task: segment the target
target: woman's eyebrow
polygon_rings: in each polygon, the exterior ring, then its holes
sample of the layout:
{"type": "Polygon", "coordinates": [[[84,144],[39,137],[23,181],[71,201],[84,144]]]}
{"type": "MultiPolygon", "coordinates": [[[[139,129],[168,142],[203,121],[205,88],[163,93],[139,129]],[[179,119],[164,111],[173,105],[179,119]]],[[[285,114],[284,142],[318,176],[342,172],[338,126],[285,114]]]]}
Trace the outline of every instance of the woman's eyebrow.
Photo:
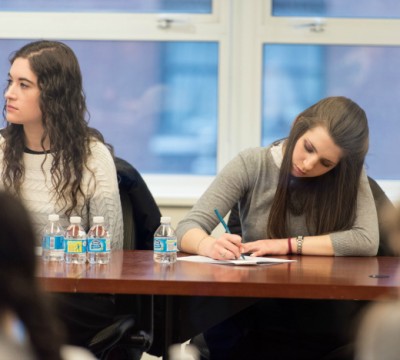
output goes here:
{"type": "MultiPolygon", "coordinates": [[[[33,85],[35,85],[35,82],[32,81],[27,78],[21,77],[17,79],[20,81],[24,81],[28,82],[33,85]]],[[[8,73],[8,77],[11,79],[13,79],[13,78],[10,73],[8,73]]]]}

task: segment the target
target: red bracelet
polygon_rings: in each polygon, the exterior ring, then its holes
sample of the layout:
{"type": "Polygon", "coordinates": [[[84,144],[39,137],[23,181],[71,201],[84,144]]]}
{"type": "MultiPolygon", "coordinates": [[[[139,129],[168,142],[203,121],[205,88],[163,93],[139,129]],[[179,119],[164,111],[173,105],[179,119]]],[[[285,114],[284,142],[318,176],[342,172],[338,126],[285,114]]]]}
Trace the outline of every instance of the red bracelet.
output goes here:
{"type": "Polygon", "coordinates": [[[289,236],[288,241],[288,254],[292,254],[292,250],[291,239],[289,236]]]}

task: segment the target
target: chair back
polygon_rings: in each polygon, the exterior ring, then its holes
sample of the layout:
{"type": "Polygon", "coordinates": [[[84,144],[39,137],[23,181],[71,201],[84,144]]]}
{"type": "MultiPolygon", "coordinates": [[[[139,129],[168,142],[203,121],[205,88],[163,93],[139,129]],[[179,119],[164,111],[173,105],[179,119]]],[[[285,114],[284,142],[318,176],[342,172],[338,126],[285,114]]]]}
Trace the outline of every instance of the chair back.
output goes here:
{"type": "Polygon", "coordinates": [[[117,172],[124,225],[124,249],[153,250],[153,237],[154,233],[160,224],[161,213],[156,203],[154,198],[141,175],[133,166],[126,161],[117,157],[115,161],[117,172]]]}
{"type": "Polygon", "coordinates": [[[389,230],[385,225],[385,217],[387,213],[391,211],[395,211],[395,206],[388,197],[383,190],[375,180],[369,177],[368,178],[369,182],[373,195],[375,202],[377,213],[378,218],[379,234],[379,241],[378,256],[396,256],[395,252],[392,247],[389,240],[389,230]]]}
{"type": "MultiPolygon", "coordinates": [[[[145,295],[115,294],[115,322],[101,331],[93,337],[88,345],[89,349],[101,360],[106,360],[120,358],[138,360],[142,357],[142,353],[148,350],[153,342],[153,296],[145,295]]],[[[124,238],[123,249],[128,250],[153,250],[153,236],[160,223],[161,213],[152,195],[140,173],[130,164],[119,157],[115,158],[124,226],[124,238]]]]}

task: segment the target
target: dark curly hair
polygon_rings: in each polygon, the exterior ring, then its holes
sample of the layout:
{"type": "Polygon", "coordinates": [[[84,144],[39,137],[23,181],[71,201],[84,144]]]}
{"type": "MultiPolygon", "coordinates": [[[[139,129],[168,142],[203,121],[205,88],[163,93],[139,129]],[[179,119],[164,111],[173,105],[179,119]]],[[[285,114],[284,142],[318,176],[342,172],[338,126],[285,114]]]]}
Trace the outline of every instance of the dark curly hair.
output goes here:
{"type": "MultiPolygon", "coordinates": [[[[28,59],[31,70],[37,77],[38,85],[40,92],[40,107],[44,132],[41,139],[43,151],[45,139],[49,139],[53,158],[51,169],[51,179],[57,201],[68,215],[77,208],[79,195],[84,199],[82,206],[85,206],[86,200],[81,187],[83,172],[90,150],[89,143],[94,138],[104,143],[104,139],[100,132],[88,126],[88,115],[85,96],[82,85],[82,77],[78,61],[73,51],[62,42],[41,40],[27,44],[13,54],[9,60],[12,65],[17,58],[28,59]]],[[[2,134],[6,141],[4,152],[4,166],[2,177],[6,188],[19,195],[24,176],[24,170],[22,159],[25,147],[23,125],[8,123],[2,134]]],[[[2,113],[5,119],[5,106],[2,113]]],[[[107,145],[112,152],[112,147],[107,145]]]]}

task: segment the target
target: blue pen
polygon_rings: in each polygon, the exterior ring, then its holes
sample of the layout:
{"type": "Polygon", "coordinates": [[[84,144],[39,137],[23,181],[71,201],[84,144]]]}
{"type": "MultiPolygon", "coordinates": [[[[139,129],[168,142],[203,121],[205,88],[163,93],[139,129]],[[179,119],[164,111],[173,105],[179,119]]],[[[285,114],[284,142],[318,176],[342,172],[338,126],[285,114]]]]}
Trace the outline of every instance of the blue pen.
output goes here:
{"type": "MultiPolygon", "coordinates": [[[[214,211],[218,218],[220,222],[223,226],[226,232],[227,233],[231,234],[231,232],[228,226],[219,212],[218,209],[214,209],[214,211]]],[[[240,258],[245,259],[244,255],[242,253],[240,258]]]]}

